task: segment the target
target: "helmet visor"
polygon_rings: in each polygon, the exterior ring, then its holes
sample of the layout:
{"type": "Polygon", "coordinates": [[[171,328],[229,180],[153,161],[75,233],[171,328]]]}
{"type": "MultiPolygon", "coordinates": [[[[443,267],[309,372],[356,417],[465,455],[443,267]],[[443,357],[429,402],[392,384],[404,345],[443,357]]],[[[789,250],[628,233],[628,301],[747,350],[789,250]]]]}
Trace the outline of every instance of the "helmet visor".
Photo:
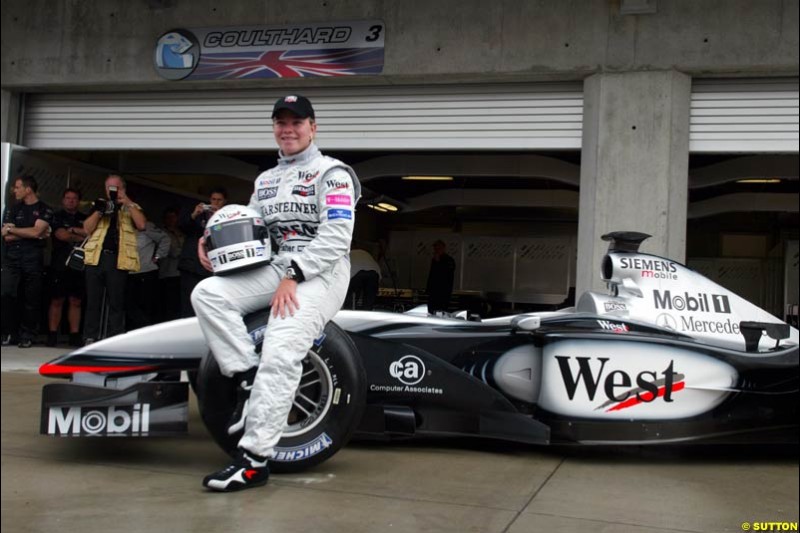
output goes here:
{"type": "Polygon", "coordinates": [[[247,219],[230,220],[222,223],[209,226],[206,230],[206,246],[209,251],[219,248],[251,241],[260,241],[264,242],[266,235],[266,229],[260,220],[245,218],[247,219]]]}

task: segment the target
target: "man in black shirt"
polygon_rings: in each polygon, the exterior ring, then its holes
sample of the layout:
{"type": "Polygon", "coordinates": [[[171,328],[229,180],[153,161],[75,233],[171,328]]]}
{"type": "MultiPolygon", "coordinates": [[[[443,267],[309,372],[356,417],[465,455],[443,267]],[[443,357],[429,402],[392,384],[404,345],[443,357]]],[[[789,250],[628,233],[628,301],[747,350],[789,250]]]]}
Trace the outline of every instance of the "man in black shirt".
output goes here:
{"type": "Polygon", "coordinates": [[[22,310],[18,333],[20,348],[30,348],[38,333],[38,321],[40,310],[45,247],[53,219],[53,210],[38,199],[37,193],[38,187],[36,180],[31,176],[22,176],[15,180],[12,192],[17,202],[6,209],[3,219],[2,236],[4,240],[2,276],[2,344],[9,344],[16,334],[12,319],[18,314],[17,295],[22,292],[22,310]]]}
{"type": "Polygon", "coordinates": [[[426,288],[429,297],[428,306],[429,315],[447,311],[450,298],[452,294],[455,268],[455,262],[453,258],[445,253],[446,246],[443,241],[438,240],[433,244],[434,254],[431,264],[426,288]]]}
{"type": "Polygon", "coordinates": [[[197,245],[199,238],[203,236],[206,224],[211,215],[227,203],[227,190],[220,187],[212,190],[209,199],[209,204],[198,203],[192,212],[182,216],[179,222],[179,228],[186,235],[178,266],[180,272],[181,302],[181,316],[185,318],[195,316],[194,310],[191,304],[190,297],[195,286],[211,274],[199,262],[197,251],[197,245]]]}
{"type": "Polygon", "coordinates": [[[82,346],[80,331],[81,310],[84,291],[84,273],[67,267],[66,262],[73,247],[79,244],[87,237],[82,225],[87,216],[78,210],[81,197],[80,192],[68,187],[62,195],[62,209],[54,214],[52,250],[50,272],[51,300],[48,314],[49,328],[47,346],[56,346],[59,327],[61,322],[64,302],[68,297],[68,317],[70,336],[70,346],[82,346]]]}

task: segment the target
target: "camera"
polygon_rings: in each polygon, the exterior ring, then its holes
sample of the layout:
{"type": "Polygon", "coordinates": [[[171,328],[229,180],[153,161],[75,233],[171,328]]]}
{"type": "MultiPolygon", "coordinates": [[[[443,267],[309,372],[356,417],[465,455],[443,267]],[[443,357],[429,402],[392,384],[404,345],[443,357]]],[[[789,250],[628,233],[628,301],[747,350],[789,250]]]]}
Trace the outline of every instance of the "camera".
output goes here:
{"type": "Polygon", "coordinates": [[[98,198],[94,203],[93,210],[99,212],[104,215],[109,215],[114,213],[117,209],[118,195],[118,186],[108,186],[108,192],[109,200],[102,198],[98,198]]]}
{"type": "Polygon", "coordinates": [[[214,207],[212,205],[208,204],[203,204],[203,208],[202,206],[204,212],[212,212],[214,211],[214,207]]]}
{"type": "Polygon", "coordinates": [[[97,198],[92,206],[92,210],[101,214],[102,215],[110,214],[114,212],[114,204],[110,201],[103,198],[97,198]]]}

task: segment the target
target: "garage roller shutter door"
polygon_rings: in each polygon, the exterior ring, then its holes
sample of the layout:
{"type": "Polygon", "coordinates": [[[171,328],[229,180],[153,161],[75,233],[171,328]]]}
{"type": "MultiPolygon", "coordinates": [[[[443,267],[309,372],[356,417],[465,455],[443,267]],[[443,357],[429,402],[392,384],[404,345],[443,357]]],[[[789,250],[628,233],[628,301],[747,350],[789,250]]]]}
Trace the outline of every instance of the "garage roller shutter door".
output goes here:
{"type": "Polygon", "coordinates": [[[690,118],[690,151],[695,152],[798,152],[798,78],[775,78],[774,79],[698,80],[693,81],[690,118]]]}
{"type": "MultiPolygon", "coordinates": [[[[581,83],[524,84],[306,89],[301,92],[314,102],[319,124],[318,141],[323,150],[474,149],[580,149],[583,102],[581,83]]],[[[35,94],[27,96],[22,140],[27,147],[39,149],[202,149],[261,150],[275,146],[271,131],[271,107],[275,100],[288,92],[281,90],[227,90],[163,92],[65,94],[35,94]]]]}

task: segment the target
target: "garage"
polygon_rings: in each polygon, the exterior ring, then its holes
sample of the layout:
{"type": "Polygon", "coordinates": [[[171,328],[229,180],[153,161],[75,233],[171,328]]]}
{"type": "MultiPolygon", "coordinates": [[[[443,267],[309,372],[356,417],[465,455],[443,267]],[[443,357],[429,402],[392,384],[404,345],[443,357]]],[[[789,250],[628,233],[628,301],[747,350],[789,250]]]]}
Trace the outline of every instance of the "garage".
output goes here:
{"type": "MultiPolygon", "coordinates": [[[[320,125],[318,144],[328,153],[355,166],[364,187],[354,246],[368,249],[383,264],[382,302],[393,309],[406,309],[422,301],[433,242],[442,239],[457,263],[453,308],[474,306],[477,301],[489,302],[478,309],[484,313],[564,307],[574,298],[583,112],[582,83],[558,83],[333,88],[313,88],[303,91],[316,103],[320,125]]],[[[66,183],[82,188],[88,199],[100,193],[99,184],[108,171],[122,172],[143,191],[138,194],[156,217],[165,207],[203,201],[213,185],[225,184],[235,202],[247,201],[253,177],[275,160],[268,110],[281,91],[231,90],[121,93],[31,94],[25,98],[22,137],[26,150],[15,150],[15,172],[25,168],[43,178],[44,195],[54,204],[66,183]]],[[[798,166],[797,149],[798,83],[796,78],[692,81],[689,134],[688,224],[703,222],[686,236],[687,264],[782,317],[792,313],[796,273],[798,166]]]]}
{"type": "MultiPolygon", "coordinates": [[[[569,291],[577,212],[582,110],[581,83],[546,83],[386,88],[382,87],[303,91],[316,103],[320,126],[318,142],[324,151],[355,166],[365,188],[355,243],[377,255],[384,245],[387,297],[401,300],[404,309],[419,299],[418,289],[424,287],[432,242],[444,237],[457,261],[456,292],[470,300],[491,299],[514,308],[521,304],[552,305],[564,302],[569,291]],[[398,207],[396,212],[381,212],[378,202],[398,207]]],[[[55,199],[66,182],[83,189],[87,198],[96,196],[105,171],[123,172],[132,183],[143,188],[141,202],[155,214],[172,204],[188,205],[204,198],[210,188],[223,182],[234,201],[245,202],[249,196],[253,177],[275,161],[269,111],[280,91],[205,91],[160,93],[32,94],[26,100],[22,141],[30,151],[16,151],[16,171],[30,166],[34,175],[48,176],[44,193],[55,199]]]]}
{"type": "Polygon", "coordinates": [[[687,232],[687,264],[723,286],[730,289],[790,323],[797,323],[798,235],[798,84],[797,78],[761,79],[694,80],[692,93],[690,131],[689,225],[692,230],[687,232]]]}
{"type": "MultiPolygon", "coordinates": [[[[565,304],[573,287],[580,175],[582,100],[581,84],[532,84],[520,85],[371,88],[305,91],[319,104],[320,144],[327,152],[353,164],[365,185],[364,206],[385,203],[398,207],[398,212],[362,209],[356,240],[376,254],[381,240],[386,242],[385,293],[400,296],[406,307],[420,298],[416,290],[424,287],[432,242],[443,238],[457,263],[456,291],[467,297],[485,298],[502,310],[565,304]]],[[[252,177],[272,163],[269,103],[280,94],[261,91],[209,91],[156,93],[34,94],[26,98],[23,137],[27,151],[16,152],[45,177],[44,194],[56,199],[67,182],[83,188],[88,199],[96,195],[106,171],[123,172],[147,191],[147,203],[155,214],[175,203],[186,205],[203,199],[210,188],[223,182],[239,201],[247,201],[252,177]]],[[[695,82],[692,91],[689,219],[704,219],[705,232],[691,232],[687,244],[691,265],[763,305],[780,317],[792,303],[783,289],[785,271],[794,261],[779,266],[773,258],[793,246],[791,228],[796,228],[797,156],[790,153],[797,129],[797,79],[695,82]],[[748,225],[741,225],[740,209],[750,213],[748,225]],[[719,231],[725,232],[724,241],[714,242],[719,231]]]]}

